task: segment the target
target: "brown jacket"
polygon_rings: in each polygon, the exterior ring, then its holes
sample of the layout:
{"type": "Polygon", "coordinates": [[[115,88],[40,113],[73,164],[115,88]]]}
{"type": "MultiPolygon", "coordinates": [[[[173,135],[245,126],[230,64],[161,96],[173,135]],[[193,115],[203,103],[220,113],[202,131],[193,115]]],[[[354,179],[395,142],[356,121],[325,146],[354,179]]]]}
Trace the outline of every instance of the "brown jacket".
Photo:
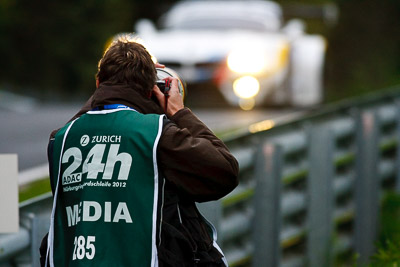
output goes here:
{"type": "MultiPolygon", "coordinates": [[[[164,193],[164,199],[161,222],[161,235],[161,242],[158,249],[160,267],[197,266],[224,266],[220,254],[214,247],[206,225],[196,207],[195,202],[201,202],[219,199],[233,190],[238,185],[238,163],[223,142],[216,137],[188,108],[184,108],[164,122],[164,126],[157,150],[159,169],[166,181],[164,193]]],[[[96,107],[101,107],[108,104],[123,104],[145,114],[153,113],[162,114],[162,108],[152,99],[147,99],[133,89],[125,85],[110,85],[103,82],[84,106],[74,117],[75,118],[96,107]]]]}

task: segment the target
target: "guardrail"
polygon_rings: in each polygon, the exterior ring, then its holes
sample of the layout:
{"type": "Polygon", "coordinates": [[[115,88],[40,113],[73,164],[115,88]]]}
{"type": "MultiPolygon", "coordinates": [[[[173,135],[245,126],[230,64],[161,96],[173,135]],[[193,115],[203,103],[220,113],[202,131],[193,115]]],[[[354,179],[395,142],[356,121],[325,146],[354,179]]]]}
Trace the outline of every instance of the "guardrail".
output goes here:
{"type": "Polygon", "coordinates": [[[30,266],[35,267],[40,267],[40,261],[39,248],[42,239],[49,229],[49,221],[52,205],[52,197],[50,192],[41,196],[31,199],[20,204],[20,229],[18,233],[12,234],[0,234],[0,267],[9,267],[13,266],[24,267],[30,266]]]}
{"type": "MultiPolygon", "coordinates": [[[[199,205],[202,211],[218,228],[219,240],[231,267],[246,266],[330,266],[342,255],[358,253],[360,262],[366,262],[374,250],[374,242],[378,226],[379,203],[382,193],[389,190],[399,191],[400,154],[398,145],[400,136],[400,87],[383,93],[325,108],[292,121],[277,125],[272,121],[265,121],[254,124],[234,134],[223,138],[240,163],[240,185],[230,194],[221,200],[199,205]]],[[[0,266],[39,266],[38,249],[42,236],[47,232],[51,201],[51,195],[45,195],[21,205],[21,230],[18,234],[0,235],[0,266]]]]}
{"type": "Polygon", "coordinates": [[[376,94],[356,100],[347,101],[281,125],[276,125],[270,120],[251,125],[247,130],[223,139],[240,162],[240,184],[236,190],[218,202],[207,204],[202,209],[219,229],[220,236],[219,241],[232,267],[239,266],[331,266],[344,255],[359,254],[359,261],[365,263],[374,251],[374,243],[378,227],[379,204],[382,193],[391,190],[399,192],[400,186],[399,180],[400,162],[398,143],[400,136],[400,88],[395,88],[381,94],[376,94]]]}

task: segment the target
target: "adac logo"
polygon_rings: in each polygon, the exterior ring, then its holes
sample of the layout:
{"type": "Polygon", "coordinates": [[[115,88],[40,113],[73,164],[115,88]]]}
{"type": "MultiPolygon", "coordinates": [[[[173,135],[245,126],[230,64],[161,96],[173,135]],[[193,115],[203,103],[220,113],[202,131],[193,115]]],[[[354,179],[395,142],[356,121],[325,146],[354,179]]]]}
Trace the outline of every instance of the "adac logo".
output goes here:
{"type": "Polygon", "coordinates": [[[89,143],[90,139],[91,138],[87,135],[83,135],[80,140],[80,144],[81,146],[85,146],[89,143]]]}

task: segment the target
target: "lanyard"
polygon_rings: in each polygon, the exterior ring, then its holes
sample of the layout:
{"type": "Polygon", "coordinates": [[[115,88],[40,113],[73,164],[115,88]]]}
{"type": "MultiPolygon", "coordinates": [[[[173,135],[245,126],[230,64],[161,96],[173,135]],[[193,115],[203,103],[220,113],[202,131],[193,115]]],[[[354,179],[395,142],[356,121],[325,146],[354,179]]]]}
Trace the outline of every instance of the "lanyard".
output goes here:
{"type": "Polygon", "coordinates": [[[93,111],[106,110],[115,109],[129,109],[133,110],[137,111],[136,110],[125,105],[121,104],[110,104],[106,105],[100,106],[94,108],[94,109],[91,110],[93,111]]]}

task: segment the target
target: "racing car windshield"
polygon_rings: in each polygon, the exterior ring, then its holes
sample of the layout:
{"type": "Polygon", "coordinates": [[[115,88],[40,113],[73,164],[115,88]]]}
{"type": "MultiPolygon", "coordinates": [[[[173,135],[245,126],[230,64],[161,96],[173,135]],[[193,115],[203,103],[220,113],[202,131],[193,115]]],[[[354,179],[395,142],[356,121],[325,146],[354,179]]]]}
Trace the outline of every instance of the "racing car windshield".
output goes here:
{"type": "Polygon", "coordinates": [[[246,20],[230,19],[197,19],[195,20],[190,20],[182,21],[178,24],[171,26],[172,29],[177,30],[177,29],[184,30],[239,30],[262,31],[273,31],[264,24],[257,21],[246,20]]]}

